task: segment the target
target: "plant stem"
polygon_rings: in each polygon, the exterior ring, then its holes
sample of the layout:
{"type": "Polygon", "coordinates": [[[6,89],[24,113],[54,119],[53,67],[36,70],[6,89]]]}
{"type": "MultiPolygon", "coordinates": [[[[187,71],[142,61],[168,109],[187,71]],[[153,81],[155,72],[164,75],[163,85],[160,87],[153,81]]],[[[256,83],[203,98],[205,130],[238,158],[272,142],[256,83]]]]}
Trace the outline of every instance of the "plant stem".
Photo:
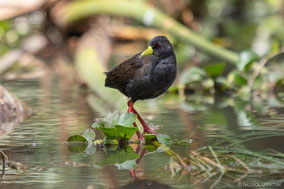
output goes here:
{"type": "Polygon", "coordinates": [[[234,52],[228,50],[211,42],[202,36],[192,32],[192,31],[185,26],[173,19],[168,16],[162,12],[155,8],[150,6],[142,1],[113,0],[98,0],[94,1],[88,0],[82,1],[74,1],[70,3],[64,13],[63,22],[70,23],[89,16],[99,14],[107,14],[117,16],[122,16],[131,18],[143,23],[148,26],[152,27],[156,27],[164,30],[180,40],[189,44],[197,48],[202,51],[234,64],[238,61],[238,55],[234,52]]]}

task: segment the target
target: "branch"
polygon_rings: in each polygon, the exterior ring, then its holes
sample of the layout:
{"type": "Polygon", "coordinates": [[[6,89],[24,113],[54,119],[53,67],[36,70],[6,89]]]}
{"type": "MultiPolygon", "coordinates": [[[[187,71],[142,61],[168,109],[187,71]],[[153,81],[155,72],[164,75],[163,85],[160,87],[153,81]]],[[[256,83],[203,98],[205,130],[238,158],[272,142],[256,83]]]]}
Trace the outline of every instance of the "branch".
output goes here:
{"type": "Polygon", "coordinates": [[[67,5],[67,6],[63,11],[62,21],[66,23],[71,23],[90,16],[100,14],[107,14],[117,16],[122,16],[131,18],[136,20],[150,27],[154,27],[162,29],[174,36],[180,40],[194,46],[200,50],[207,53],[234,64],[238,61],[238,55],[234,52],[228,50],[211,42],[202,36],[194,33],[189,29],[185,26],[173,19],[167,16],[167,15],[155,8],[150,6],[142,1],[113,0],[98,0],[94,1],[88,0],[84,0],[82,1],[74,1],[67,5]]]}

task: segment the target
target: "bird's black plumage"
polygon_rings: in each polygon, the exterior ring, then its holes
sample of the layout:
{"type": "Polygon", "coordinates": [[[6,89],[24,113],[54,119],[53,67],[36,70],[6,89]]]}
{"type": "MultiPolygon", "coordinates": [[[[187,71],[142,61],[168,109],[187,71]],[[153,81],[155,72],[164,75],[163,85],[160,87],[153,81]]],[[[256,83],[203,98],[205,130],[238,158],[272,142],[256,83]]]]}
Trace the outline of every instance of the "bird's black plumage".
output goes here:
{"type": "Polygon", "coordinates": [[[148,56],[140,58],[141,53],[136,54],[136,55],[120,64],[112,70],[106,73],[105,86],[117,89],[125,95],[131,98],[133,102],[140,100],[149,99],[154,98],[162,94],[171,86],[175,79],[177,70],[176,63],[176,57],[173,48],[171,44],[165,36],[157,36],[151,40],[147,45],[153,49],[152,54],[148,56]]]}

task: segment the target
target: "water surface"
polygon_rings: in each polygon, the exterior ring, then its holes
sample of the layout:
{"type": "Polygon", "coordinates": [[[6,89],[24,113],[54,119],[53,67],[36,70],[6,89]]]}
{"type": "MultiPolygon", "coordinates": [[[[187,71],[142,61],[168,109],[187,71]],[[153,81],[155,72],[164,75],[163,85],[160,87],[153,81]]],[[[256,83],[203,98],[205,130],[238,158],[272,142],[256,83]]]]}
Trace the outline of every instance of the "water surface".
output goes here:
{"type": "MultiPolygon", "coordinates": [[[[25,80],[2,81],[2,85],[32,108],[33,114],[26,120],[0,136],[1,143],[0,148],[4,151],[11,161],[15,161],[25,165],[26,169],[18,171],[9,167],[6,169],[0,184],[1,188],[114,188],[118,187],[125,188],[195,188],[210,185],[210,182],[196,183],[194,177],[187,175],[173,175],[167,168],[172,158],[163,152],[146,153],[140,162],[136,171],[136,179],[131,177],[128,169],[123,169],[117,165],[97,166],[106,156],[103,149],[95,149],[79,153],[74,153],[68,150],[66,143],[67,138],[71,135],[80,134],[84,129],[89,128],[96,118],[105,116],[98,111],[91,109],[86,101],[87,94],[84,89],[80,89],[59,78],[49,77],[37,80],[25,80]]],[[[202,97],[182,101],[176,96],[165,95],[155,100],[143,101],[137,103],[136,107],[146,118],[148,122],[154,125],[158,132],[169,135],[173,141],[171,149],[184,158],[191,150],[195,150],[203,146],[211,145],[223,139],[231,140],[235,137],[245,133],[277,131],[284,132],[284,106],[280,102],[273,98],[266,102],[253,103],[227,97],[207,98],[202,97]]],[[[276,136],[241,143],[253,151],[275,150],[284,153],[283,137],[276,136]]],[[[279,176],[250,174],[242,181],[262,182],[264,178],[268,181],[280,179],[279,176]]],[[[231,187],[236,187],[237,183],[231,180],[231,187]]],[[[133,146],[133,153],[138,146],[133,146]]],[[[219,187],[224,187],[221,180],[219,187]]],[[[99,132],[97,137],[103,137],[99,132]]]]}

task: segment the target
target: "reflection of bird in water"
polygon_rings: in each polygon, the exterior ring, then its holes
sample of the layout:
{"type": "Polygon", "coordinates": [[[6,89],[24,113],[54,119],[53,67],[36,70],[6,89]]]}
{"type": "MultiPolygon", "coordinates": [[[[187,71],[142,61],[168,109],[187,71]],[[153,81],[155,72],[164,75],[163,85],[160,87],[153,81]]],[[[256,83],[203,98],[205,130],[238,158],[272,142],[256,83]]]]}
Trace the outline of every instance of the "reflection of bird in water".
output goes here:
{"type": "Polygon", "coordinates": [[[159,183],[155,181],[146,179],[140,179],[136,178],[135,181],[126,185],[116,188],[114,189],[172,189],[172,187],[168,185],[159,183]]]}
{"type": "MultiPolygon", "coordinates": [[[[117,89],[126,96],[131,98],[128,102],[128,112],[135,113],[144,128],[144,133],[147,132],[157,134],[157,132],[153,131],[146,123],[133,107],[134,103],[138,100],[151,99],[159,96],[162,94],[171,86],[175,79],[177,70],[176,65],[176,58],[173,47],[166,37],[162,36],[157,36],[151,40],[148,44],[148,48],[144,52],[136,54],[136,55],[120,64],[112,70],[106,73],[105,86],[117,89]]],[[[144,141],[144,137],[138,132],[138,136],[140,141],[144,141]]],[[[135,127],[136,125],[134,122],[133,124],[135,127]]]]}
{"type": "MultiPolygon", "coordinates": [[[[139,179],[137,176],[136,178],[135,169],[129,169],[130,175],[134,180],[129,183],[129,184],[116,188],[117,189],[172,189],[172,187],[168,185],[157,182],[152,180],[146,179],[139,179]]],[[[139,144],[136,150],[136,153],[139,154],[139,158],[137,160],[136,158],[136,163],[138,166],[140,162],[144,157],[144,156],[146,153],[146,149],[144,148],[141,149],[141,147],[139,144]]]]}

